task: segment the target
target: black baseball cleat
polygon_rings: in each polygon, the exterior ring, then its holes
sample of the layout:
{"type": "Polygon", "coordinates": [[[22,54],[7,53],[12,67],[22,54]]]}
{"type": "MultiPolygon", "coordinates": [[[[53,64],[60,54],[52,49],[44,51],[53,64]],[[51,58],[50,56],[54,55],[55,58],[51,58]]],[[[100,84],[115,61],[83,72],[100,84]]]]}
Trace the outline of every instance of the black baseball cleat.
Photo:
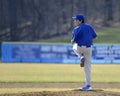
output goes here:
{"type": "Polygon", "coordinates": [[[84,67],[85,57],[83,56],[81,56],[80,63],[80,67],[84,67]]]}

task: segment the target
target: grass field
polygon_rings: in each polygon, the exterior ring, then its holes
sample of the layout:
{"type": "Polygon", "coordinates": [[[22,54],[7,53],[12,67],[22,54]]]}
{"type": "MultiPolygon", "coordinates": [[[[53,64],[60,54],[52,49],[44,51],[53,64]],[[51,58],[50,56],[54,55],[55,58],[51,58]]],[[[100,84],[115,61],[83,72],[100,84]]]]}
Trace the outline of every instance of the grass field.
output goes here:
{"type": "MultiPolygon", "coordinates": [[[[98,35],[98,39],[94,41],[96,42],[94,43],[101,44],[119,44],[120,40],[119,35],[120,37],[120,28],[118,27],[112,27],[110,28],[106,28],[98,30],[96,28],[96,31],[98,35]],[[116,38],[113,38],[114,37],[116,38]]],[[[59,43],[57,42],[64,43],[70,43],[71,37],[71,33],[66,36],[61,36],[54,38],[49,39],[47,40],[43,40],[43,42],[52,42],[53,43],[54,42],[59,43]]]]}
{"type": "MultiPolygon", "coordinates": [[[[17,64],[7,64],[3,63],[5,64],[0,64],[0,82],[84,82],[84,75],[83,68],[81,68],[80,69],[79,64],[31,64],[25,64],[21,63],[17,64]]],[[[92,65],[92,81],[95,82],[120,82],[120,75],[119,77],[120,71],[120,65],[112,64],[104,64],[100,65],[92,65]]]]}
{"type": "MultiPolygon", "coordinates": [[[[84,84],[84,75],[83,68],[81,68],[80,69],[79,64],[41,64],[35,63],[37,64],[29,63],[31,64],[25,63],[2,63],[4,64],[0,64],[0,83],[11,82],[13,83],[18,82],[24,82],[29,83],[27,82],[37,83],[54,82],[67,82],[65,83],[72,82],[83,82],[84,84]]],[[[105,64],[97,65],[93,64],[92,67],[92,82],[103,82],[120,83],[120,75],[119,77],[120,71],[120,65],[118,64],[105,64]]],[[[31,88],[19,88],[19,85],[18,88],[7,88],[1,87],[0,90],[0,94],[7,93],[11,93],[28,92],[34,92],[49,91],[59,91],[72,90],[69,88],[31,88]]],[[[115,89],[107,88],[103,90],[107,91],[120,92],[120,89],[114,88],[115,89]]]]}

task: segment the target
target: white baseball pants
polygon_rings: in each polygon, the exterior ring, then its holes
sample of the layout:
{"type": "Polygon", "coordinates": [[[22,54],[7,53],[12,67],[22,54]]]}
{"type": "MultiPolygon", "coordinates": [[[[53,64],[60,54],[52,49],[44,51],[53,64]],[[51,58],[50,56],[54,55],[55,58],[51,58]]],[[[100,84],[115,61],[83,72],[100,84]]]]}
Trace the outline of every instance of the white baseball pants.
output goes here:
{"type": "Polygon", "coordinates": [[[76,54],[77,52],[76,56],[77,54],[79,58],[81,55],[82,54],[84,54],[85,60],[84,66],[84,70],[86,81],[86,85],[91,85],[91,63],[92,51],[92,47],[80,46],[82,47],[77,46],[77,44],[75,45],[73,45],[73,49],[76,54]]]}

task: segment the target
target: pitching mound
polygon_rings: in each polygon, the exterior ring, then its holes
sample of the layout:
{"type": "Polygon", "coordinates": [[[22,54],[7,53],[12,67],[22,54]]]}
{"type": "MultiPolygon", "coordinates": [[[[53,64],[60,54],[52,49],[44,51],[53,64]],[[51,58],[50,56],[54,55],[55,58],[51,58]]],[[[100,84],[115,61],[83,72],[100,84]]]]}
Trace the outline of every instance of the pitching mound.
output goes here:
{"type": "Polygon", "coordinates": [[[49,91],[33,92],[18,93],[14,93],[8,94],[9,93],[1,94],[0,95],[1,96],[120,96],[120,93],[119,92],[105,91],[102,89],[112,88],[114,89],[115,88],[119,90],[120,88],[120,84],[118,83],[94,83],[93,85],[94,87],[92,91],[81,91],[77,89],[79,85],[80,86],[81,86],[84,84],[82,83],[0,83],[0,88],[44,88],[42,89],[47,88],[61,88],[59,89],[64,88],[69,88],[72,90],[60,91],[49,91]]]}
{"type": "Polygon", "coordinates": [[[120,93],[109,92],[105,92],[101,90],[97,90],[89,91],[85,92],[87,91],[76,91],[72,90],[74,91],[66,91],[52,92],[48,91],[38,92],[33,92],[25,93],[21,93],[17,94],[19,93],[15,94],[6,94],[2,95],[2,93],[0,96],[120,96],[120,93]]]}

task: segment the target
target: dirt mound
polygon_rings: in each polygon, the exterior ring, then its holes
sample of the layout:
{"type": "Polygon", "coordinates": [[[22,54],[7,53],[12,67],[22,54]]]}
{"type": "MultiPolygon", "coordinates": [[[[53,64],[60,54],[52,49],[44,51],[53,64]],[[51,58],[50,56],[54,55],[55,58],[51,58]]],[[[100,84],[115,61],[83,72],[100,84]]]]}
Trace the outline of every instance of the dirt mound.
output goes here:
{"type": "Polygon", "coordinates": [[[107,92],[100,90],[86,91],[79,91],[74,90],[70,91],[65,91],[53,92],[49,91],[37,92],[21,93],[13,94],[1,94],[0,96],[120,96],[120,93],[108,92],[107,92]]]}
{"type": "Polygon", "coordinates": [[[120,88],[120,83],[93,83],[93,90],[91,91],[81,91],[75,88],[78,88],[78,86],[82,86],[85,84],[83,83],[0,83],[0,88],[9,88],[7,89],[14,88],[44,88],[42,89],[47,88],[60,88],[60,89],[64,88],[68,89],[67,88],[73,89],[75,90],[61,91],[45,91],[47,90],[40,92],[29,92],[19,93],[15,93],[7,94],[9,93],[1,94],[0,95],[1,96],[120,96],[120,93],[118,92],[110,92],[102,90],[103,89],[111,88],[111,89],[113,88],[114,90],[114,88],[119,90],[120,88]]]}

